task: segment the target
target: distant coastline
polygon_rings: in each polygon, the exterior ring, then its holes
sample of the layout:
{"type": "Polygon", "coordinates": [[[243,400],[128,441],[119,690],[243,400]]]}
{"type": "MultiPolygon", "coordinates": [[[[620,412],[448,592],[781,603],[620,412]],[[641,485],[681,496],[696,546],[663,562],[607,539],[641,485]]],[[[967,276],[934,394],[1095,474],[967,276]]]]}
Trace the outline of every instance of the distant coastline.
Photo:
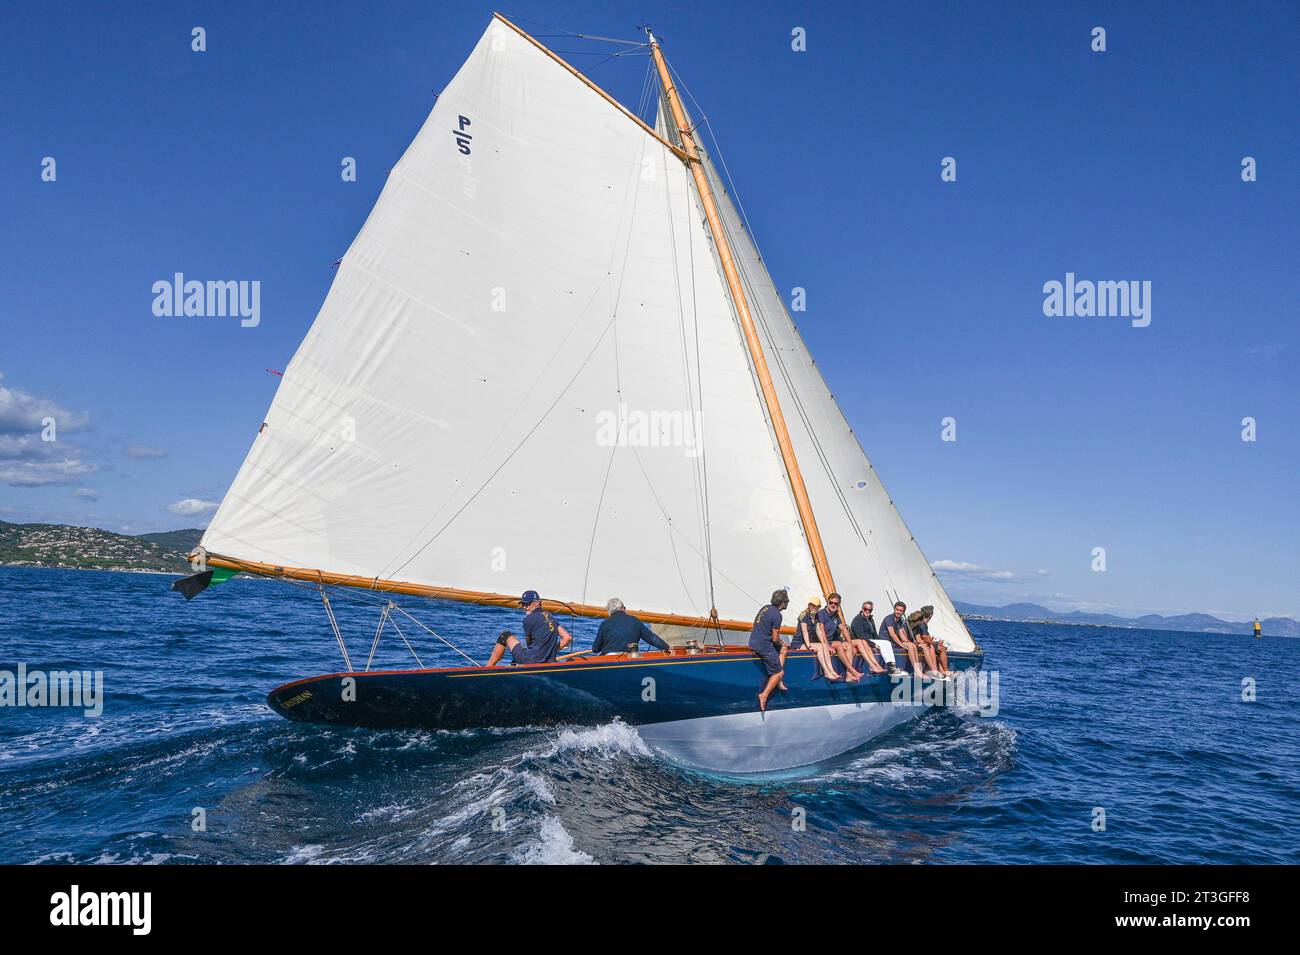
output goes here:
{"type": "Polygon", "coordinates": [[[187,556],[199,542],[203,531],[196,528],[140,535],[126,535],[95,528],[45,523],[17,524],[0,521],[0,566],[104,570],[124,572],[184,573],[189,571],[187,556]]]}
{"type": "MultiPolygon", "coordinates": [[[[94,570],[139,573],[185,574],[190,572],[187,555],[198,545],[204,530],[195,528],[139,535],[126,535],[89,527],[45,523],[19,524],[0,521],[0,567],[25,567],[94,570]]],[[[1251,634],[1253,622],[1235,622],[1200,613],[1166,616],[1151,614],[1135,618],[1075,611],[1066,612],[1031,603],[1018,603],[995,607],[954,601],[956,608],[965,619],[1080,626],[1236,634],[1251,634]]],[[[1300,637],[1300,622],[1287,617],[1274,617],[1261,620],[1264,635],[1300,637]]]]}
{"type": "MultiPolygon", "coordinates": [[[[1208,614],[1197,613],[1169,616],[1150,614],[1135,618],[1127,618],[1109,614],[1054,611],[1044,606],[1030,603],[1018,603],[996,607],[953,601],[963,619],[1030,623],[1090,627],[1103,627],[1249,635],[1253,633],[1253,621],[1240,622],[1223,620],[1208,614]]],[[[1262,633],[1267,636],[1300,637],[1300,622],[1288,617],[1261,618],[1262,633]]]]}

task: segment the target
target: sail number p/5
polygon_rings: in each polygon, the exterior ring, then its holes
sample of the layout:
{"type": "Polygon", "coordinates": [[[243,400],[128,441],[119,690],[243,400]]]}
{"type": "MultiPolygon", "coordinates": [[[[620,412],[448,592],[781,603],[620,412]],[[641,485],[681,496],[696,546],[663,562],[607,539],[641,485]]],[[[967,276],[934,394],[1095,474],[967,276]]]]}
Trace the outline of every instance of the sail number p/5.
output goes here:
{"type": "Polygon", "coordinates": [[[471,120],[467,117],[463,115],[458,115],[458,128],[453,133],[459,152],[465,155],[471,155],[470,143],[472,139],[472,135],[465,131],[467,127],[471,125],[471,120]]]}

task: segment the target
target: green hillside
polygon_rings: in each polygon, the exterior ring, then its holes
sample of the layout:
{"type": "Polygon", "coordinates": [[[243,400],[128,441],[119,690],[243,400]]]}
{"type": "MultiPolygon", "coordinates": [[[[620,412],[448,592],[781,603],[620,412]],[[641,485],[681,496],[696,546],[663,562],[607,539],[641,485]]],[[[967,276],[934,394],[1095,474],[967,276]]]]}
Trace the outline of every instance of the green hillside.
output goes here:
{"type": "Polygon", "coordinates": [[[198,529],[187,529],[136,536],[124,535],[93,528],[53,524],[17,524],[0,521],[0,565],[184,572],[188,570],[186,556],[197,544],[203,532],[198,529]]]}

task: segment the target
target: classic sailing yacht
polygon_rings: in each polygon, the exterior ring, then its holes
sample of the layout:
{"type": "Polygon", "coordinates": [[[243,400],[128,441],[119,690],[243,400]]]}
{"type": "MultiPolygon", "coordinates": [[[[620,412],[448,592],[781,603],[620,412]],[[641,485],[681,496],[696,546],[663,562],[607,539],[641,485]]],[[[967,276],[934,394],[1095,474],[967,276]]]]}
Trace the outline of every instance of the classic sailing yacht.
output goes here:
{"type": "Polygon", "coordinates": [[[791,652],[785,684],[762,714],[755,699],[764,671],[745,643],[755,615],[778,586],[790,590],[793,612],[808,593],[934,606],[931,631],[948,642],[953,669],[978,668],[982,656],[871,467],[800,337],[690,118],[656,38],[645,43],[658,81],[659,117],[654,129],[498,13],[398,164],[345,257],[317,318],[287,369],[251,450],[192,558],[199,573],[182,585],[191,592],[242,571],[318,586],[344,658],[345,671],[288,683],[269,694],[270,706],[288,719],[362,726],[474,727],[597,722],[621,717],[655,750],[686,766],[731,773],[763,772],[812,763],[854,748],[924,709],[896,699],[887,675],[847,684],[818,679],[811,653],[791,652]],[[330,608],[328,592],[341,586],[373,592],[380,608],[376,644],[401,594],[516,608],[521,591],[537,588],[551,611],[598,618],[615,595],[673,646],[672,652],[566,657],[549,664],[375,671],[354,667],[330,608]]]}

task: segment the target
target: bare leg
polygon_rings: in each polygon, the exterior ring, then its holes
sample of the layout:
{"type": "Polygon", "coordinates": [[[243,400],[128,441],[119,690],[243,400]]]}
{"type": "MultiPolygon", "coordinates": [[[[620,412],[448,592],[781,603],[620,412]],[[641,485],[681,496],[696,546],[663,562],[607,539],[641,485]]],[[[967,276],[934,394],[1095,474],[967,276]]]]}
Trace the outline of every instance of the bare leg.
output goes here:
{"type": "Polygon", "coordinates": [[[816,654],[823,673],[828,680],[834,682],[843,679],[835,670],[832,663],[829,650],[826,644],[819,642],[811,645],[816,654]]]}
{"type": "Polygon", "coordinates": [[[881,674],[887,672],[884,666],[877,661],[874,654],[874,648],[868,641],[862,640],[854,640],[853,647],[857,654],[861,655],[866,663],[870,672],[877,674],[881,674]]]}
{"type": "Polygon", "coordinates": [[[834,643],[835,652],[840,659],[844,666],[846,671],[846,679],[851,682],[858,682],[863,675],[853,667],[853,656],[852,649],[843,641],[838,641],[834,643]]]}
{"type": "Polygon", "coordinates": [[[941,671],[947,675],[952,673],[949,666],[948,656],[946,646],[942,643],[936,643],[936,651],[938,656],[938,660],[941,671]]]}
{"type": "Polygon", "coordinates": [[[928,667],[928,671],[933,673],[938,671],[935,655],[933,647],[928,644],[920,641],[918,645],[922,655],[928,667]]]}
{"type": "Polygon", "coordinates": [[[781,681],[783,676],[783,671],[778,671],[769,678],[764,688],[758,695],[758,700],[761,713],[765,712],[770,695],[781,681]]]}
{"type": "Polygon", "coordinates": [[[914,645],[909,643],[900,645],[905,652],[912,668],[913,674],[919,677],[923,676],[924,672],[919,661],[916,649],[914,645]]]}
{"type": "MultiPolygon", "coordinates": [[[[782,675],[783,675],[790,646],[783,643],[779,652],[779,658],[782,675]]],[[[783,692],[788,692],[788,688],[782,679],[779,684],[779,689],[783,692]]]]}
{"type": "Polygon", "coordinates": [[[489,658],[485,665],[488,667],[493,667],[497,665],[505,654],[505,647],[500,644],[495,644],[492,650],[489,658]]]}

